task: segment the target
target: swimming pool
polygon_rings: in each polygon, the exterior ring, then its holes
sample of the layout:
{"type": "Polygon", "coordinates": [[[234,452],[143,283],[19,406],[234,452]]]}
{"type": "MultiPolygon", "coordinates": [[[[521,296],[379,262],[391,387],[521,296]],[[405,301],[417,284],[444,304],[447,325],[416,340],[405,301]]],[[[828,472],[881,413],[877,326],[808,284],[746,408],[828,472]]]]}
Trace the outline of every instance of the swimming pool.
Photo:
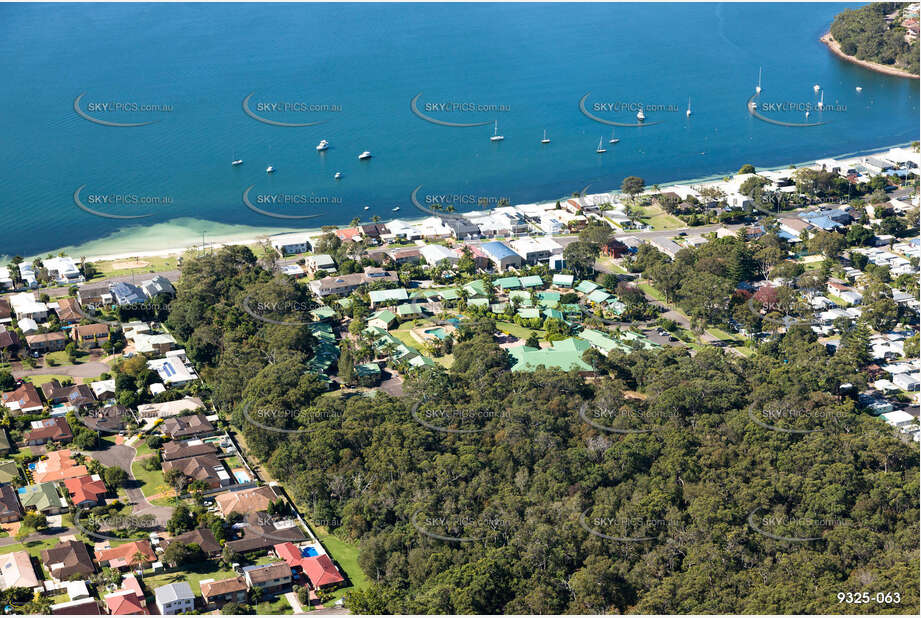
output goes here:
{"type": "Polygon", "coordinates": [[[428,329],[424,331],[424,332],[437,338],[443,340],[447,338],[448,334],[444,329],[440,327],[435,328],[428,329]]]}
{"type": "Polygon", "coordinates": [[[246,483],[251,480],[247,473],[242,470],[234,470],[233,473],[238,483],[246,483]]]}
{"type": "Polygon", "coordinates": [[[301,552],[303,557],[313,557],[319,555],[318,551],[313,547],[305,547],[307,548],[302,548],[301,552]]]}

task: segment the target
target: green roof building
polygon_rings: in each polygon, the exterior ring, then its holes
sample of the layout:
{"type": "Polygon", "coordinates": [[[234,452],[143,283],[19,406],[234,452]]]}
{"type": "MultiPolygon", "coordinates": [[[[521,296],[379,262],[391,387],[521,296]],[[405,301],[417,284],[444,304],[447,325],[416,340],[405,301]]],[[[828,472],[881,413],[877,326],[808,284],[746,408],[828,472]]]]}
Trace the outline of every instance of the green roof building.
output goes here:
{"type": "Polygon", "coordinates": [[[19,499],[24,509],[34,509],[39,512],[47,514],[55,514],[67,510],[67,502],[58,493],[53,482],[46,482],[27,486],[17,489],[19,499]]]}
{"type": "Polygon", "coordinates": [[[336,312],[330,307],[326,306],[322,306],[310,312],[312,319],[319,321],[323,320],[330,319],[336,316],[336,312]]]}
{"type": "Polygon", "coordinates": [[[574,279],[574,275],[558,274],[553,274],[552,284],[555,286],[569,288],[573,287],[574,279]]]}
{"type": "Polygon", "coordinates": [[[583,339],[587,341],[604,355],[607,356],[610,351],[617,350],[628,352],[632,350],[629,346],[603,332],[592,329],[585,329],[578,335],[583,339]]]}
{"type": "Polygon", "coordinates": [[[525,307],[518,310],[517,315],[525,319],[529,319],[540,318],[540,311],[536,308],[525,307]]]}
{"type": "Polygon", "coordinates": [[[521,289],[521,280],[517,277],[507,277],[498,279],[493,284],[503,290],[521,289]]]}
{"type": "Polygon", "coordinates": [[[584,280],[579,283],[575,290],[584,294],[588,294],[596,290],[601,286],[591,281],[587,280],[584,280]]]}
{"type": "Polygon", "coordinates": [[[575,338],[570,338],[553,342],[550,348],[539,349],[526,346],[514,347],[507,350],[516,363],[512,366],[512,371],[532,371],[541,366],[551,369],[557,369],[565,371],[574,370],[582,372],[592,372],[593,368],[582,360],[583,353],[592,347],[589,342],[575,338]]]}
{"type": "Polygon", "coordinates": [[[0,483],[12,483],[21,478],[18,466],[14,460],[5,460],[0,462],[0,483]]]}
{"type": "Polygon", "coordinates": [[[325,322],[315,322],[306,325],[317,341],[314,352],[314,355],[307,364],[308,370],[316,375],[328,383],[330,383],[330,378],[325,374],[331,365],[338,361],[339,355],[339,351],[335,336],[329,323],[325,322]]]}
{"type": "Polygon", "coordinates": [[[520,278],[520,282],[523,288],[528,288],[541,287],[544,285],[543,281],[540,276],[535,275],[531,275],[520,278]]]}
{"type": "Polygon", "coordinates": [[[489,307],[489,302],[488,298],[472,298],[467,301],[468,306],[479,307],[489,307]]]}
{"type": "Polygon", "coordinates": [[[490,311],[493,313],[500,314],[504,312],[508,303],[500,302],[502,303],[495,303],[490,306],[490,311]]]}
{"type": "Polygon", "coordinates": [[[414,303],[407,304],[403,304],[396,307],[396,312],[399,317],[409,317],[422,314],[422,308],[418,305],[414,303]]]}
{"type": "Polygon", "coordinates": [[[377,386],[380,382],[382,373],[380,367],[375,363],[366,363],[355,366],[355,375],[359,384],[362,386],[368,387],[377,386]]]}
{"type": "Polygon", "coordinates": [[[518,290],[509,292],[509,302],[513,302],[513,300],[517,298],[519,302],[519,306],[524,307],[529,307],[533,306],[530,293],[522,290],[518,290]]]}
{"type": "Polygon", "coordinates": [[[376,290],[372,290],[369,294],[371,305],[387,302],[402,302],[409,299],[409,297],[406,289],[402,288],[394,288],[396,289],[376,290]]]}
{"type": "Polygon", "coordinates": [[[385,309],[372,314],[367,321],[368,326],[376,327],[387,331],[391,326],[395,324],[397,320],[397,315],[389,310],[385,309]]]}
{"type": "Polygon", "coordinates": [[[597,304],[604,303],[613,296],[602,288],[600,288],[593,291],[587,295],[586,299],[590,302],[597,304]]]}
{"type": "Polygon", "coordinates": [[[470,282],[463,286],[464,289],[470,297],[480,297],[487,296],[487,288],[485,284],[482,280],[478,279],[470,282]]]}

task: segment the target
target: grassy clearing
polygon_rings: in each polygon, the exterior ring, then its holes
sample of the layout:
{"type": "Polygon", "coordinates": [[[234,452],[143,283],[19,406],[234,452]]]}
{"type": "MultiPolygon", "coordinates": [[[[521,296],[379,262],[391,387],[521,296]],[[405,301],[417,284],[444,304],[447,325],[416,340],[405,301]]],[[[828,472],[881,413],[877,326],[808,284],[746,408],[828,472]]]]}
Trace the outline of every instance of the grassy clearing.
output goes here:
{"type": "Polygon", "coordinates": [[[25,377],[24,380],[30,382],[37,387],[39,387],[43,384],[55,379],[61,382],[65,380],[73,381],[73,379],[69,376],[61,374],[39,374],[25,377]]]}
{"type": "Polygon", "coordinates": [[[133,475],[137,481],[141,483],[141,490],[144,496],[147,497],[164,492],[170,489],[166,483],[163,476],[162,470],[158,469],[154,470],[146,470],[141,464],[141,462],[134,462],[131,467],[133,475]]]}
{"type": "Polygon", "coordinates": [[[658,230],[666,230],[682,228],[687,225],[678,218],[668,214],[658,206],[649,206],[641,209],[643,214],[640,220],[658,230]]]}
{"type": "Polygon", "coordinates": [[[539,339],[543,340],[546,334],[546,331],[539,329],[534,329],[523,327],[511,322],[499,321],[495,323],[497,329],[502,332],[516,337],[520,339],[527,339],[530,335],[531,332],[535,332],[539,339]]]}
{"type": "Polygon", "coordinates": [[[161,256],[159,257],[149,257],[139,258],[140,262],[146,262],[147,265],[135,268],[116,268],[121,263],[134,261],[132,259],[108,261],[92,262],[100,274],[95,278],[105,278],[135,274],[141,275],[160,271],[177,270],[177,256],[161,256]]]}
{"type": "Polygon", "coordinates": [[[281,596],[271,601],[263,601],[255,606],[255,615],[261,615],[293,614],[293,609],[284,596],[281,596]]]}
{"type": "Polygon", "coordinates": [[[648,283],[639,283],[638,286],[642,291],[655,300],[662,302],[665,302],[665,295],[648,283]]]}
{"type": "Polygon", "coordinates": [[[341,598],[350,591],[367,587],[369,583],[368,579],[361,569],[358,564],[359,547],[357,543],[352,543],[345,541],[330,533],[324,527],[313,527],[314,531],[331,556],[345,572],[352,586],[336,589],[334,600],[341,598]]]}

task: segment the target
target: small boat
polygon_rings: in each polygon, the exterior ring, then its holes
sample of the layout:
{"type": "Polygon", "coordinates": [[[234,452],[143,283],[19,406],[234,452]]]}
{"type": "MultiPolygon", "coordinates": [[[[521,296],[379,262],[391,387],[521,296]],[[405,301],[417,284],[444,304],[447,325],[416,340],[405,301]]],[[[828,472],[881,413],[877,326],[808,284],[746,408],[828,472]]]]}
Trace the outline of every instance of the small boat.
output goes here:
{"type": "Polygon", "coordinates": [[[316,147],[317,152],[318,151],[324,151],[328,149],[329,148],[329,144],[327,140],[323,139],[319,143],[316,147]]]}
{"type": "Polygon", "coordinates": [[[761,81],[762,83],[762,69],[763,68],[759,67],[759,75],[758,82],[756,88],[756,93],[760,94],[762,90],[761,81]]]}
{"type": "Polygon", "coordinates": [[[238,166],[243,164],[243,160],[241,159],[236,159],[232,161],[232,166],[238,166]]]}
{"type": "Polygon", "coordinates": [[[686,116],[689,117],[692,115],[690,97],[689,97],[687,110],[686,111],[686,116]]]}
{"type": "Polygon", "coordinates": [[[615,136],[614,129],[612,129],[611,139],[610,137],[609,142],[611,144],[615,144],[619,142],[621,138],[616,138],[615,136]]]}
{"type": "Polygon", "coordinates": [[[366,211],[369,210],[370,207],[368,206],[364,206],[363,209],[364,210],[366,211]]]}
{"type": "Polygon", "coordinates": [[[600,138],[599,143],[596,149],[596,153],[602,154],[601,153],[606,153],[606,149],[603,146],[603,138],[600,138]]]}
{"type": "Polygon", "coordinates": [[[490,141],[491,141],[495,142],[504,140],[504,136],[498,134],[498,124],[496,119],[494,127],[494,135],[490,137],[490,141]]]}
{"type": "Polygon", "coordinates": [[[638,112],[636,116],[637,120],[640,122],[644,122],[645,120],[645,115],[643,109],[641,108],[638,112]]]}
{"type": "Polygon", "coordinates": [[[855,90],[856,90],[857,94],[858,93],[862,92],[862,88],[861,86],[857,86],[855,90]]]}
{"type": "Polygon", "coordinates": [[[541,141],[542,144],[549,144],[551,140],[547,137],[547,134],[546,130],[544,130],[543,137],[541,141]]]}
{"type": "Polygon", "coordinates": [[[815,93],[819,93],[820,89],[820,85],[816,84],[813,87],[813,89],[815,93]]]}
{"type": "Polygon", "coordinates": [[[275,172],[276,171],[274,167],[270,165],[266,168],[266,172],[267,174],[271,174],[275,172]]]}
{"type": "Polygon", "coordinates": [[[336,172],[334,175],[334,179],[341,179],[343,175],[341,172],[336,172]]]}
{"type": "Polygon", "coordinates": [[[805,113],[805,117],[808,121],[808,119],[810,115],[810,111],[808,109],[805,113]]]}
{"type": "Polygon", "coordinates": [[[818,103],[817,104],[817,108],[821,111],[824,107],[824,91],[822,91],[820,99],[818,103]]]}
{"type": "Polygon", "coordinates": [[[392,209],[393,212],[397,212],[401,209],[399,208],[401,207],[397,206],[392,209]]]}
{"type": "Polygon", "coordinates": [[[363,151],[362,153],[358,155],[358,159],[360,160],[364,160],[371,159],[373,154],[369,151],[363,151]]]}

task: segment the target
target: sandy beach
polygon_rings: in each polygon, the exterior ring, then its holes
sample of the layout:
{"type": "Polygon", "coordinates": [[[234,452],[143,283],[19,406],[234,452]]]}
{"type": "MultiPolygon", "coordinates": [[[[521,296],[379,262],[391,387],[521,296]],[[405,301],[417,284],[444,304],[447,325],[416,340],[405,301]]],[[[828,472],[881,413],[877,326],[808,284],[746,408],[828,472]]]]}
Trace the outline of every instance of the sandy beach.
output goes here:
{"type": "Polygon", "coordinates": [[[877,72],[889,75],[913,79],[919,79],[919,76],[897,68],[868,61],[860,60],[843,52],[838,43],[832,36],[829,31],[819,39],[837,56],[847,61],[877,72]]]}
{"type": "MultiPolygon", "coordinates": [[[[131,260],[183,255],[187,250],[202,247],[201,230],[207,230],[204,239],[205,245],[208,249],[232,245],[250,245],[265,241],[273,236],[290,233],[321,234],[321,228],[257,228],[248,226],[220,224],[215,222],[184,218],[147,227],[138,227],[120,232],[112,236],[88,242],[76,247],[67,247],[46,253],[55,255],[61,252],[75,258],[84,257],[91,262],[131,260]],[[149,247],[149,249],[133,249],[136,247],[149,247]]],[[[735,171],[714,172],[711,176],[701,178],[678,180],[657,183],[662,192],[676,185],[697,185],[721,181],[726,175],[733,175],[735,171]]],[[[908,146],[908,144],[899,144],[855,153],[827,155],[832,158],[846,160],[908,146]]],[[[759,171],[768,171],[784,169],[792,166],[801,167],[813,164],[815,160],[761,168],[753,161],[759,171]]],[[[427,217],[421,216],[399,217],[403,221],[416,222],[427,217]]],[[[618,189],[589,194],[584,197],[620,193],[618,189]]],[[[540,201],[542,203],[568,199],[571,195],[540,201]]]]}

